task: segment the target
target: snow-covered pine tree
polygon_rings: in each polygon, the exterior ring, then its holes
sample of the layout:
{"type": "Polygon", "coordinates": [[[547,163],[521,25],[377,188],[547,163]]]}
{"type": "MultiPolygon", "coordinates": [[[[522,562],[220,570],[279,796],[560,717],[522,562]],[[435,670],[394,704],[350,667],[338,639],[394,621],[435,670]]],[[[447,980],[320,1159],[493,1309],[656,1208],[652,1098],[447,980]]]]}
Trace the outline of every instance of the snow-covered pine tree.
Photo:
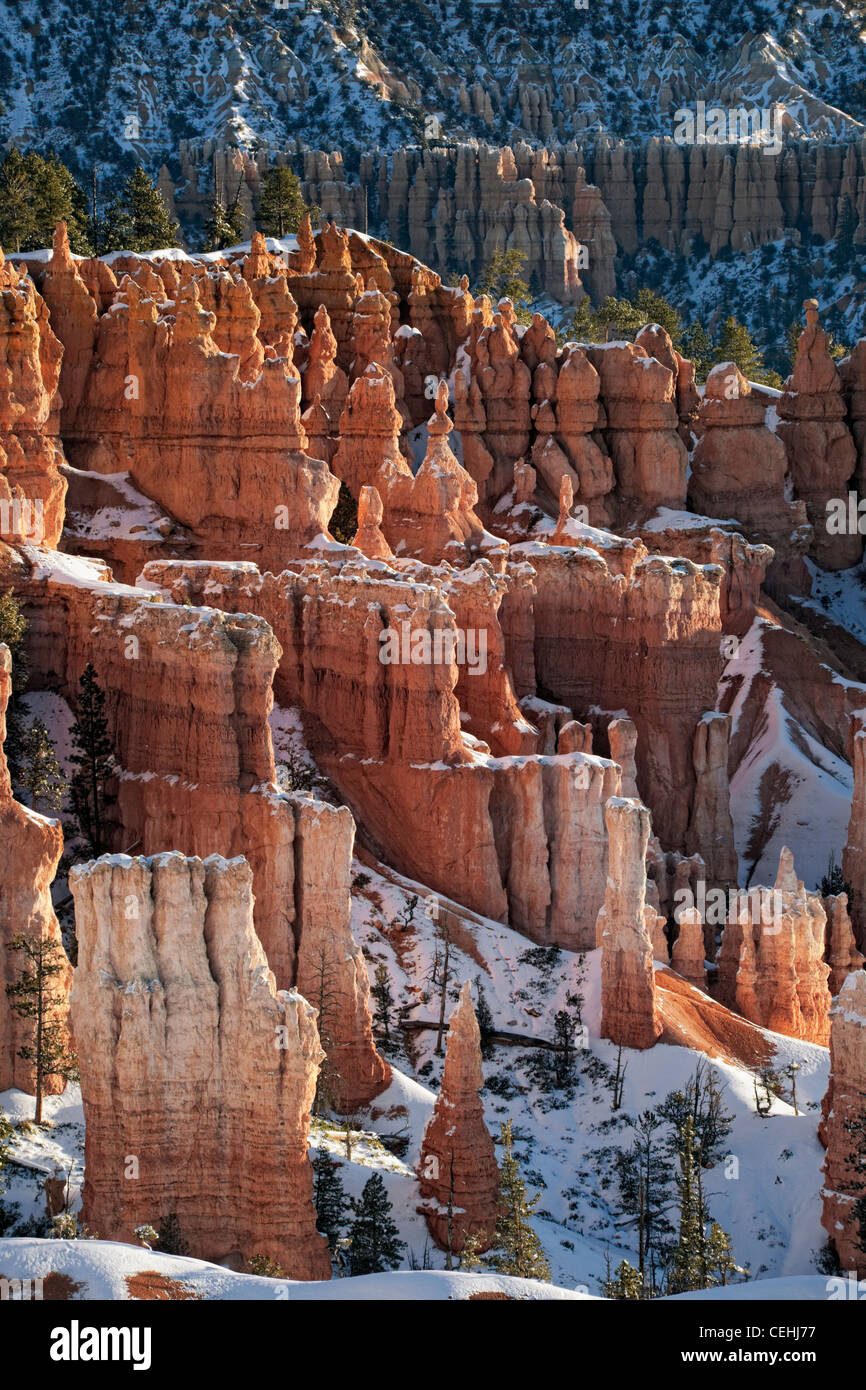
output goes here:
{"type": "Polygon", "coordinates": [[[646,1298],[646,1289],[643,1276],[624,1258],[620,1263],[613,1278],[609,1274],[604,1282],[603,1289],[605,1297],[609,1299],[634,1301],[646,1298]]]}

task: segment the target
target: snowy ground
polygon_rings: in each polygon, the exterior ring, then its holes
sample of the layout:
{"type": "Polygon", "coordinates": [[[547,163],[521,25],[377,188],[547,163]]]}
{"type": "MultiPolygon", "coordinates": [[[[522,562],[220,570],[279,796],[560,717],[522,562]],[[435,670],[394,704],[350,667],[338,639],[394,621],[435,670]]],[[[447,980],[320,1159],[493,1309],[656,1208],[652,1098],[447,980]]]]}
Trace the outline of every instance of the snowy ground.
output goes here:
{"type": "Polygon", "coordinates": [[[802,607],[811,608],[825,616],[866,646],[866,571],[861,564],[844,571],[826,571],[807,559],[807,564],[811,577],[811,598],[802,602],[802,607]]]}

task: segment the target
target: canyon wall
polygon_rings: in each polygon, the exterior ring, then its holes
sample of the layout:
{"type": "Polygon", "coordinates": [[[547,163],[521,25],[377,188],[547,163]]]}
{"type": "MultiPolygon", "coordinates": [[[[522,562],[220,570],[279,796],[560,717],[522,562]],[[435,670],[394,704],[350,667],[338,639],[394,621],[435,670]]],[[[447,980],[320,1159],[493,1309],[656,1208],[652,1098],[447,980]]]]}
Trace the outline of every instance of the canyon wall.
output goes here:
{"type": "Polygon", "coordinates": [[[173,187],[178,213],[195,223],[206,214],[198,171],[209,165],[242,188],[250,214],[258,202],[262,175],[270,163],[290,163],[301,179],[305,197],[346,225],[375,231],[442,271],[456,269],[477,280],[494,251],[505,246],[525,251],[532,288],[568,302],[573,296],[569,268],[572,263],[596,302],[615,291],[614,258],[618,251],[631,254],[652,239],[669,251],[686,253],[699,243],[712,253],[749,251],[794,229],[805,245],[809,236],[834,237],[848,204],[853,213],[855,242],[866,240],[866,140],[848,143],[788,142],[778,154],[758,146],[678,145],[669,139],[626,144],[606,135],[589,144],[559,144],[541,129],[542,148],[525,143],[502,147],[474,142],[455,146],[361,154],[358,172],[349,174],[341,151],[270,152],[261,147],[254,155],[212,142],[181,141],[178,154],[180,177],[173,187]],[[586,251],[574,261],[570,235],[586,251]]]}

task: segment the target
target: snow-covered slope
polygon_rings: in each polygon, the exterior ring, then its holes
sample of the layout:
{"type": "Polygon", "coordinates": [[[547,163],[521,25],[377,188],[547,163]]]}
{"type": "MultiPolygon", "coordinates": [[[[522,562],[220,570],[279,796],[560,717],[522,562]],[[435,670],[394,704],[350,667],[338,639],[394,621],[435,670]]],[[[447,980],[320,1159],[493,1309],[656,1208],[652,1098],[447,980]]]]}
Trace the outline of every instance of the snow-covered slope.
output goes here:
{"type": "Polygon", "coordinates": [[[753,0],[731,9],[702,0],[683,8],[658,0],[638,6],[538,0],[508,4],[487,0],[416,0],[394,6],[377,0],[165,0],[108,6],[89,0],[5,0],[0,6],[0,92],[5,137],[54,148],[81,173],[136,157],[153,167],[170,158],[182,138],[221,139],[247,147],[299,137],[308,147],[359,146],[394,148],[424,136],[565,139],[603,129],[623,137],[671,132],[672,112],[703,97],[726,105],[783,103],[800,132],[855,135],[863,118],[866,65],[857,8],[838,2],[806,6],[753,0]]]}
{"type": "MultiPolygon", "coordinates": [[[[617,1048],[600,1037],[600,952],[579,955],[536,947],[501,924],[468,915],[452,927],[448,1014],[465,979],[481,986],[495,1030],[513,1035],[514,1041],[488,1044],[483,1095],[487,1125],[498,1140],[500,1122],[512,1119],[515,1147],[529,1190],[541,1193],[534,1225],[551,1264],[553,1284],[566,1294],[599,1295],[608,1262],[635,1261],[635,1232],[624,1222],[617,1205],[616,1152],[632,1142],[632,1120],[690,1082],[702,1054],[663,1043],[644,1053],[629,1052],[621,1107],[611,1108],[611,1083],[617,1048]],[[568,1084],[556,1084],[543,1043],[553,1037],[554,1016],[575,992],[584,995],[582,1017],[588,1031],[568,1084]]],[[[494,1282],[423,1282],[420,1271],[443,1271],[446,1256],[431,1245],[419,1206],[415,1167],[441,1078],[442,1057],[435,1052],[438,987],[431,978],[437,945],[434,926],[423,914],[423,888],[370,864],[356,864],[353,928],[372,970],[381,962],[388,968],[397,1013],[408,1028],[394,1028],[386,1054],[395,1068],[392,1085],[356,1123],[349,1154],[341,1124],[314,1118],[310,1145],[334,1154],[345,1191],[357,1198],[372,1171],[382,1176],[405,1249],[403,1275],[363,1285],[360,1294],[342,1292],[342,1279],[317,1289],[291,1284],[288,1297],[467,1297],[469,1292],[505,1287],[494,1282]]],[[[816,1261],[826,1239],[819,1223],[822,1150],[817,1139],[818,1109],[827,1084],[828,1052],[817,1046],[768,1033],[777,1070],[797,1061],[797,1106],[777,1098],[767,1119],[755,1114],[753,1075],[744,1067],[715,1061],[724,1107],[733,1118],[724,1158],[705,1172],[705,1195],[711,1214],[731,1234],[735,1256],[752,1280],[803,1279],[803,1288],[774,1296],[819,1297],[816,1261]]],[[[21,1204],[20,1220],[30,1223],[28,1238],[1,1244],[0,1270],[8,1276],[33,1277],[57,1268],[88,1287],[79,1297],[124,1296],[123,1281],[130,1272],[161,1269],[205,1297],[272,1297],[262,1281],[189,1260],[178,1261],[117,1245],[33,1240],[42,1208],[40,1178],[55,1169],[72,1175],[72,1207],[78,1206],[85,1132],[77,1089],[71,1086],[64,1097],[48,1100],[53,1127],[40,1133],[24,1123],[16,1137],[7,1197],[21,1204]]],[[[18,1124],[32,1114],[32,1098],[7,1091],[0,1106],[18,1124]]]]}

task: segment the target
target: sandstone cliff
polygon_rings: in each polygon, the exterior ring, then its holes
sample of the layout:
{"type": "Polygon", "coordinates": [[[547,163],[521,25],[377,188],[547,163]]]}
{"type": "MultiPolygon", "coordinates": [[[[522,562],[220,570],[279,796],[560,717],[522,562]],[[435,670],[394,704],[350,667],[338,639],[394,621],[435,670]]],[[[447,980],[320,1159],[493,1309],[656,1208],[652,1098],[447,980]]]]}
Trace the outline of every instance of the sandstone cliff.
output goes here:
{"type": "Polygon", "coordinates": [[[328,1279],[331,1270],[327,1244],[315,1228],[311,1170],[307,1156],[309,1115],[322,1053],[312,1007],[296,992],[279,992],[252,923],[252,875],[245,861],[212,857],[204,862],[174,853],[147,858],[107,857],[74,869],[69,880],[75,897],[79,955],[72,995],[72,1022],[79,1056],[86,1125],[84,1220],[104,1239],[131,1242],[137,1225],[158,1224],[174,1213],[193,1256],[243,1267],[254,1254],[275,1259],[292,1279],[328,1279]]]}

